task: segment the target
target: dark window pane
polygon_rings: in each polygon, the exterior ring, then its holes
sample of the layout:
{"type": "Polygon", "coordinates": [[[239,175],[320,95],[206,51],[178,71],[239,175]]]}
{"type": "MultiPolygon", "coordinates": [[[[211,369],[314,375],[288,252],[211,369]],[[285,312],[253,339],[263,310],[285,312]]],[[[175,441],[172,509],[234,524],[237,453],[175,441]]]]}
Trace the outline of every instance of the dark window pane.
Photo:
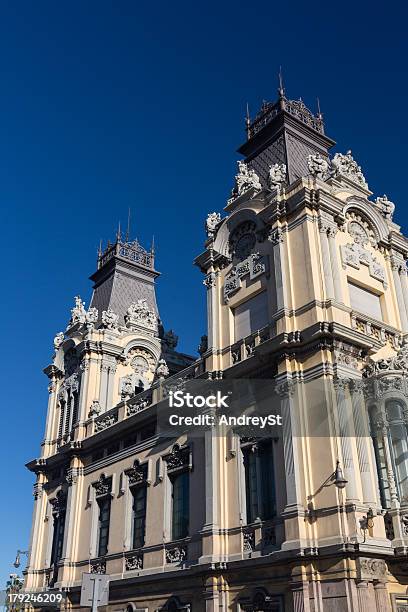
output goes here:
{"type": "Polygon", "coordinates": [[[107,552],[108,547],[109,531],[110,515],[111,499],[112,498],[108,497],[104,499],[99,501],[99,512],[98,535],[98,556],[104,556],[107,552]]]}
{"type": "Polygon", "coordinates": [[[146,508],[147,490],[146,485],[141,487],[137,487],[132,490],[133,496],[133,548],[139,548],[144,545],[145,537],[146,508]]]}
{"type": "Polygon", "coordinates": [[[172,480],[172,539],[179,539],[188,536],[189,526],[189,475],[187,471],[176,476],[172,480]]]}

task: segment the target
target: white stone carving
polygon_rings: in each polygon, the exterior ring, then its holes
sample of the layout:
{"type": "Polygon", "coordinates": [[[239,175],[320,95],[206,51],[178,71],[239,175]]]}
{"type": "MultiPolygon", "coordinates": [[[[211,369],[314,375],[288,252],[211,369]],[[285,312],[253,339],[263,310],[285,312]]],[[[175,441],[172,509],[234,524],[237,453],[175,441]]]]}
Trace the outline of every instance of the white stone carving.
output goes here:
{"type": "Polygon", "coordinates": [[[241,279],[247,275],[249,275],[250,280],[258,277],[266,272],[266,265],[264,257],[257,253],[253,253],[247,258],[232,268],[225,278],[224,289],[224,301],[227,303],[232,295],[240,289],[242,285],[241,279]]]}
{"type": "Polygon", "coordinates": [[[271,189],[276,188],[280,188],[286,181],[287,169],[286,164],[281,164],[275,163],[269,167],[269,170],[267,180],[268,187],[271,189]]]}
{"type": "Polygon", "coordinates": [[[208,236],[209,237],[213,237],[215,233],[217,227],[221,221],[221,214],[216,212],[213,212],[208,214],[205,225],[206,232],[208,236]]]}
{"type": "Polygon", "coordinates": [[[85,318],[88,328],[93,328],[98,320],[98,312],[97,308],[93,307],[90,307],[86,313],[86,317],[85,318]]]}
{"type": "Polygon", "coordinates": [[[232,202],[235,198],[243,194],[249,190],[249,189],[253,188],[256,193],[262,190],[262,186],[258,176],[253,169],[249,169],[246,163],[239,159],[238,164],[238,173],[235,177],[235,186],[232,192],[231,197],[228,203],[232,202]]]}
{"type": "Polygon", "coordinates": [[[387,196],[385,194],[381,197],[377,197],[375,201],[376,205],[380,208],[381,212],[385,219],[392,220],[395,209],[395,204],[389,200],[387,196]]]}
{"type": "Polygon", "coordinates": [[[344,269],[348,265],[356,269],[360,269],[360,264],[368,265],[369,270],[369,274],[374,278],[381,281],[385,287],[387,286],[386,277],[386,272],[384,268],[375,258],[370,251],[364,248],[362,244],[358,242],[355,242],[351,244],[343,245],[340,247],[343,265],[344,269]]]}
{"type": "Polygon", "coordinates": [[[169,369],[164,359],[160,359],[157,366],[156,373],[157,375],[160,379],[165,378],[169,375],[169,369]]]}
{"type": "Polygon", "coordinates": [[[336,153],[332,161],[332,168],[335,177],[343,176],[366,189],[368,189],[368,185],[362,172],[361,168],[353,158],[351,150],[348,150],[346,154],[336,153]]]}
{"type": "Polygon", "coordinates": [[[63,343],[64,341],[64,333],[62,332],[58,332],[60,333],[57,333],[53,341],[54,347],[57,351],[63,343]]]}
{"type": "Polygon", "coordinates": [[[99,415],[101,411],[101,408],[99,400],[95,399],[94,399],[89,410],[88,416],[90,417],[99,415]]]}
{"type": "Polygon", "coordinates": [[[138,326],[144,327],[151,330],[157,330],[157,317],[155,313],[151,310],[150,310],[146,299],[139,299],[138,301],[131,304],[127,310],[125,317],[125,322],[127,327],[138,326]]]}
{"type": "Polygon", "coordinates": [[[396,354],[396,355],[389,358],[376,360],[378,361],[371,360],[365,371],[365,375],[368,376],[376,375],[386,373],[397,373],[399,374],[407,372],[408,368],[408,337],[405,337],[401,347],[396,354]]]}
{"type": "Polygon", "coordinates": [[[69,325],[71,326],[79,323],[84,324],[86,317],[85,303],[81,300],[80,296],[75,296],[75,306],[71,310],[71,319],[69,325]]]}
{"type": "Polygon", "coordinates": [[[309,172],[315,177],[320,179],[324,179],[327,173],[328,169],[328,163],[326,159],[322,157],[319,153],[315,154],[308,155],[308,164],[309,172]]]}
{"type": "Polygon", "coordinates": [[[113,312],[109,307],[108,310],[102,312],[102,325],[107,329],[108,329],[112,330],[117,328],[118,324],[119,316],[113,312]]]}

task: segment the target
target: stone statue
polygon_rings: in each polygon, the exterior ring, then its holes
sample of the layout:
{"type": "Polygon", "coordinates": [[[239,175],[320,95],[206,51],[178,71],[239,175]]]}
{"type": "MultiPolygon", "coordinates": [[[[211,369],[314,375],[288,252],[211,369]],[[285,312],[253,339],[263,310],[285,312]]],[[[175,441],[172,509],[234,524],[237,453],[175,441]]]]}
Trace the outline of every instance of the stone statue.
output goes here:
{"type": "Polygon", "coordinates": [[[236,163],[238,163],[238,173],[235,178],[235,186],[232,192],[232,196],[229,202],[234,200],[237,197],[241,195],[250,189],[253,188],[255,192],[259,192],[262,188],[258,175],[254,171],[253,169],[248,169],[247,165],[244,161],[240,160],[236,163]]]}
{"type": "Polygon", "coordinates": [[[125,317],[125,322],[127,327],[131,327],[132,325],[136,325],[148,328],[148,329],[155,330],[157,329],[157,317],[155,313],[150,309],[147,303],[146,299],[139,299],[138,301],[131,304],[127,310],[125,317]]]}
{"type": "Polygon", "coordinates": [[[118,326],[118,322],[119,316],[113,312],[109,307],[108,310],[102,312],[102,323],[103,327],[104,327],[111,330],[116,329],[118,326]]]}
{"type": "Polygon", "coordinates": [[[352,156],[351,149],[346,154],[336,153],[332,161],[332,166],[334,177],[344,176],[368,190],[367,183],[360,167],[352,156]]]}
{"type": "Polygon", "coordinates": [[[63,343],[64,341],[64,333],[62,332],[60,332],[55,335],[53,343],[55,349],[58,350],[63,343]]]}
{"type": "Polygon", "coordinates": [[[215,231],[218,225],[221,221],[221,214],[216,212],[212,212],[214,213],[209,213],[207,217],[205,226],[206,232],[208,237],[213,237],[215,233],[215,231]]]}
{"type": "Polygon", "coordinates": [[[315,177],[320,179],[324,179],[327,173],[328,169],[328,163],[326,159],[322,157],[319,153],[315,154],[308,155],[308,166],[310,174],[315,177]]]}
{"type": "Polygon", "coordinates": [[[198,347],[198,352],[200,355],[201,356],[207,351],[208,347],[208,337],[207,335],[203,335],[202,337],[201,335],[200,343],[198,347]]]}
{"type": "Polygon", "coordinates": [[[164,359],[160,359],[157,366],[156,373],[159,379],[161,379],[166,378],[169,374],[169,369],[164,359]]]}
{"type": "Polygon", "coordinates": [[[281,164],[275,163],[269,167],[269,170],[267,180],[268,187],[271,189],[278,188],[279,190],[284,183],[285,183],[286,179],[287,169],[286,164],[281,164]]]}
{"type": "Polygon", "coordinates": [[[92,402],[88,415],[90,417],[99,415],[101,411],[101,408],[99,400],[95,399],[92,402]]]}
{"type": "Polygon", "coordinates": [[[85,303],[81,300],[80,296],[75,296],[75,305],[71,311],[71,315],[70,326],[79,323],[83,324],[85,322],[86,314],[85,307],[85,303]]]}
{"type": "Polygon", "coordinates": [[[388,201],[388,197],[385,194],[381,197],[377,197],[375,201],[377,205],[381,210],[381,212],[385,219],[390,220],[392,220],[394,211],[395,211],[395,204],[389,200],[388,201]]]}
{"type": "Polygon", "coordinates": [[[93,328],[98,319],[98,310],[94,307],[90,308],[89,308],[86,314],[86,323],[89,328],[93,328]]]}
{"type": "Polygon", "coordinates": [[[178,337],[173,330],[170,330],[164,334],[164,338],[163,338],[165,343],[170,349],[174,350],[176,347],[178,343],[178,337]]]}

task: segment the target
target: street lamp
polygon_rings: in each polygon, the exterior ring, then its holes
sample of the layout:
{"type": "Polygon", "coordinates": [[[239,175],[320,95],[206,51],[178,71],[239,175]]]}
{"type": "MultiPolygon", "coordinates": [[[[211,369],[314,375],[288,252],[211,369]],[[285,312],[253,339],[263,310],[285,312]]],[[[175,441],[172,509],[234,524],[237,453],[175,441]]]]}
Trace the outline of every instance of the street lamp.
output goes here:
{"type": "Polygon", "coordinates": [[[15,560],[13,564],[15,568],[19,568],[21,564],[21,555],[26,555],[28,560],[29,551],[27,551],[17,550],[17,552],[15,560]]]}

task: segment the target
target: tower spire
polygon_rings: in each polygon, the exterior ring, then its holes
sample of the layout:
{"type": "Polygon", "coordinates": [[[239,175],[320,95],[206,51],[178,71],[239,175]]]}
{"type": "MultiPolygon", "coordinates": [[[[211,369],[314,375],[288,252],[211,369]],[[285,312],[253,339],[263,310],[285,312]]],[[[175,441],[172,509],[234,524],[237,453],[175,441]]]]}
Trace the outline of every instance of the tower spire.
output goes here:
{"type": "Polygon", "coordinates": [[[128,242],[129,242],[130,236],[130,230],[131,214],[131,210],[129,206],[128,211],[128,218],[126,236],[125,241],[128,242]]]}
{"type": "Polygon", "coordinates": [[[278,91],[279,99],[281,99],[285,97],[285,91],[283,81],[282,71],[282,67],[280,65],[279,70],[279,75],[278,73],[279,81],[279,86],[278,91]]]}
{"type": "Polygon", "coordinates": [[[249,106],[247,101],[246,106],[246,111],[245,124],[247,137],[249,140],[250,134],[250,125],[251,123],[249,111],[249,106]]]}

